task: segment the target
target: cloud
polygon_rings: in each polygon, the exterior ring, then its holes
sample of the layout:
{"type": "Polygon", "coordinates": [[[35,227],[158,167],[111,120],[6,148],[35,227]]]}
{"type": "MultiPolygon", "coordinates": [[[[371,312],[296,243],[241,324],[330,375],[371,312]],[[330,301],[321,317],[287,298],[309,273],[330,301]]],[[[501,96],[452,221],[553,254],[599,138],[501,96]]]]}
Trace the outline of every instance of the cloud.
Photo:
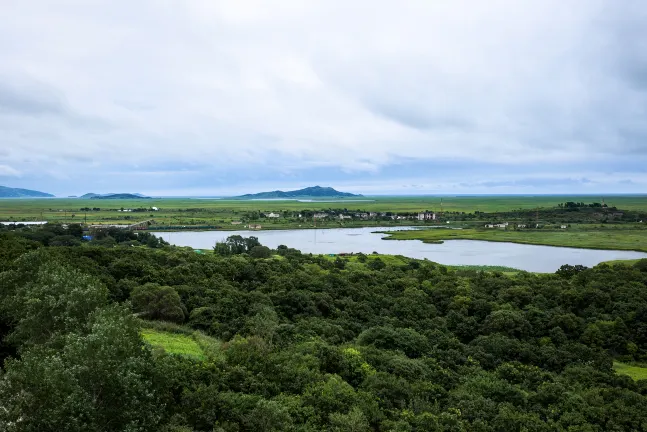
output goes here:
{"type": "Polygon", "coordinates": [[[161,171],[178,182],[177,188],[208,190],[291,178],[303,183],[349,181],[364,187],[415,184],[428,191],[463,183],[495,188],[551,189],[563,180],[563,187],[604,187],[607,170],[629,177],[647,163],[647,6],[639,0],[629,0],[620,8],[611,0],[538,1],[495,0],[488,2],[395,2],[359,0],[352,5],[336,0],[262,2],[258,0],[169,2],[133,0],[126,7],[118,2],[95,2],[78,6],[63,1],[54,9],[41,1],[4,4],[0,24],[0,132],[5,153],[0,152],[0,162],[23,173],[21,181],[36,185],[50,179],[55,189],[72,193],[79,183],[97,190],[106,183],[137,178],[138,190],[158,188],[161,171]],[[567,182],[584,176],[595,183],[567,182]],[[181,175],[173,165],[193,167],[181,175]],[[447,182],[447,172],[460,172],[456,179],[447,182]],[[551,177],[554,183],[528,181],[551,177]],[[514,181],[501,174],[515,173],[514,181]],[[604,166],[599,172],[585,167],[604,166]]]}
{"type": "Polygon", "coordinates": [[[58,95],[54,94],[47,89],[36,85],[19,87],[7,82],[0,76],[0,112],[4,113],[26,115],[60,114],[65,112],[64,103],[58,95]]]}
{"type": "Polygon", "coordinates": [[[5,177],[3,176],[12,177],[20,177],[21,173],[17,170],[7,165],[0,165],[0,177],[5,177]]]}

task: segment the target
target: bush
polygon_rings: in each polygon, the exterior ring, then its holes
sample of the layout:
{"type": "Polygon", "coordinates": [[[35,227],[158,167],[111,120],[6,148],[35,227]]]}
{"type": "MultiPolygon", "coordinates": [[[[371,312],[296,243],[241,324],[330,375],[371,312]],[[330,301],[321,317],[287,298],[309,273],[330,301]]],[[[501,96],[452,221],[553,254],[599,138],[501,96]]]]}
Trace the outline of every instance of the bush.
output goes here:
{"type": "Polygon", "coordinates": [[[185,318],[185,309],[181,302],[179,295],[172,287],[166,286],[161,286],[155,283],[148,283],[134,289],[131,294],[131,299],[134,311],[140,313],[143,318],[168,321],[182,323],[185,318]]]}

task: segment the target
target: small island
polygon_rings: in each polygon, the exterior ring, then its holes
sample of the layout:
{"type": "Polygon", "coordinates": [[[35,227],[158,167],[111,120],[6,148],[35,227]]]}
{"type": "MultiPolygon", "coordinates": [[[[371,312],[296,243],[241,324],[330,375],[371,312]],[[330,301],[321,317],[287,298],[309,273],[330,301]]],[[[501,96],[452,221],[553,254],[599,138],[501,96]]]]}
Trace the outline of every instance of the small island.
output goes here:
{"type": "Polygon", "coordinates": [[[266,192],[262,192],[254,194],[247,194],[235,197],[235,199],[276,199],[321,198],[355,198],[362,197],[364,195],[338,191],[331,187],[314,186],[292,191],[283,191],[279,190],[266,192]]]}
{"type": "Polygon", "coordinates": [[[144,196],[140,194],[122,193],[116,193],[100,195],[100,194],[89,193],[81,196],[81,198],[101,200],[107,200],[130,199],[151,199],[151,197],[144,196]]]}
{"type": "Polygon", "coordinates": [[[47,193],[39,191],[32,190],[19,188],[15,188],[0,186],[0,198],[37,198],[54,197],[54,195],[47,193]]]}

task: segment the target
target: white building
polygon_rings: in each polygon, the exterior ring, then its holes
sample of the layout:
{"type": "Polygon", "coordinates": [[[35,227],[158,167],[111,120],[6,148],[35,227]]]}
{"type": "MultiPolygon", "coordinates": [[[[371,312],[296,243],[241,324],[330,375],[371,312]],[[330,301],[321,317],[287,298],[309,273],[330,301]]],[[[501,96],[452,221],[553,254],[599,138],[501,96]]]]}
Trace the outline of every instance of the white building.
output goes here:
{"type": "Polygon", "coordinates": [[[348,215],[346,215],[340,214],[339,217],[340,220],[351,219],[352,219],[352,216],[348,215]]]}
{"type": "Polygon", "coordinates": [[[422,212],[417,215],[417,219],[422,221],[427,220],[436,220],[436,214],[432,212],[422,212]]]}
{"type": "Polygon", "coordinates": [[[266,214],[264,215],[268,218],[279,218],[280,216],[280,214],[276,213],[268,213],[270,214],[266,214]]]}

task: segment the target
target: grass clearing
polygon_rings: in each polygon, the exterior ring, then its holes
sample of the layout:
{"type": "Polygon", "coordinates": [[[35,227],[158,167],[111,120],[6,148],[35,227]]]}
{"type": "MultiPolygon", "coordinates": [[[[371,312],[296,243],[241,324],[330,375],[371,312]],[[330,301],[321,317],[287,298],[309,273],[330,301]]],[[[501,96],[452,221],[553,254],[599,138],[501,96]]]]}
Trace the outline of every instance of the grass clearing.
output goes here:
{"type": "Polygon", "coordinates": [[[510,267],[505,266],[485,265],[455,265],[451,266],[446,266],[455,270],[470,270],[490,272],[501,272],[507,274],[515,274],[524,270],[522,270],[510,267]]]}
{"type": "Polygon", "coordinates": [[[616,265],[623,265],[632,266],[637,263],[641,259],[630,259],[628,260],[612,260],[603,262],[600,264],[605,264],[613,266],[616,265]]]}
{"type": "Polygon", "coordinates": [[[637,381],[640,380],[647,379],[647,367],[642,366],[638,365],[633,365],[620,362],[614,361],[613,368],[617,372],[615,373],[626,375],[637,381]]]}
{"type": "Polygon", "coordinates": [[[460,239],[505,242],[540,245],[598,249],[630,250],[647,252],[647,229],[617,229],[611,228],[599,229],[562,230],[508,231],[493,229],[464,229],[460,230],[442,229],[417,230],[389,232],[388,240],[420,240],[424,242],[433,243],[444,240],[456,240],[460,239]]]}
{"type": "Polygon", "coordinates": [[[159,347],[169,354],[182,355],[204,361],[207,357],[203,349],[193,336],[183,334],[166,332],[153,329],[143,329],[141,333],[143,339],[149,344],[154,347],[159,347]]]}

